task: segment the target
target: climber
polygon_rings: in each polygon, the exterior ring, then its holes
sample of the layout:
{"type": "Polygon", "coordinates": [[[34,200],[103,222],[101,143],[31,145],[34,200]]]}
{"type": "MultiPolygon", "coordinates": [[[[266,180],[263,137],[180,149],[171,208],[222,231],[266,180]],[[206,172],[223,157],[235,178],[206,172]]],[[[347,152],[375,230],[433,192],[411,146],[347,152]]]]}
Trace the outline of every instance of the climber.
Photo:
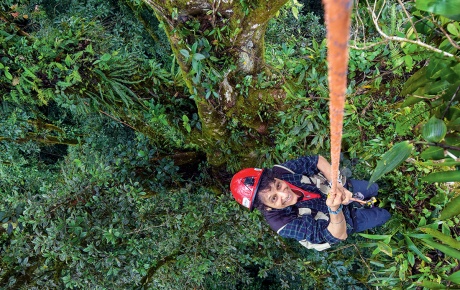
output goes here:
{"type": "Polygon", "coordinates": [[[368,182],[359,180],[339,178],[337,189],[335,193],[330,190],[330,175],[331,167],[328,161],[322,156],[305,156],[267,169],[247,168],[240,171],[233,176],[230,187],[233,196],[237,202],[250,210],[256,208],[261,211],[269,225],[273,230],[283,237],[296,239],[305,247],[322,251],[347,238],[349,234],[366,230],[384,224],[390,217],[389,212],[383,208],[362,206],[366,202],[362,201],[377,196],[378,186],[374,183],[368,189],[368,182]]]}

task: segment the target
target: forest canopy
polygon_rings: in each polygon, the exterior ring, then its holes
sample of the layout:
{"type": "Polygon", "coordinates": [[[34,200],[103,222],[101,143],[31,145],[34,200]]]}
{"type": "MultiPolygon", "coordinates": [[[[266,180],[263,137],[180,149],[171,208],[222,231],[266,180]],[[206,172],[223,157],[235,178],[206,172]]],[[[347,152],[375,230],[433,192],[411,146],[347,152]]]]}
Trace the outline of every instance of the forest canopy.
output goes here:
{"type": "Polygon", "coordinates": [[[258,211],[248,212],[232,200],[228,185],[233,174],[244,167],[268,167],[302,155],[320,154],[327,157],[330,150],[327,71],[324,13],[320,1],[300,0],[247,1],[175,0],[48,1],[6,0],[0,4],[0,259],[0,288],[5,289],[322,289],[371,289],[378,286],[387,289],[454,289],[460,287],[460,132],[460,4],[459,0],[369,1],[354,3],[349,49],[348,83],[340,165],[355,178],[372,180],[380,185],[379,206],[387,208],[393,216],[386,226],[350,237],[345,242],[323,252],[309,251],[294,241],[282,239],[269,229],[258,211]]]}

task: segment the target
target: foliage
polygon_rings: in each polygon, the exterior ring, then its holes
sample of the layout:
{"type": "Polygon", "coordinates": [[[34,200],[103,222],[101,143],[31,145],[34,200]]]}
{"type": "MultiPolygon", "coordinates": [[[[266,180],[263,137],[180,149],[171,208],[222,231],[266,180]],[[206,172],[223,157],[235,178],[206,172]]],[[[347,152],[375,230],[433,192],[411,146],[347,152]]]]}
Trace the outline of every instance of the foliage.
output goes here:
{"type": "Polygon", "coordinates": [[[150,289],[162,287],[171,289],[183,284],[183,289],[207,284],[213,289],[244,287],[248,285],[266,285],[271,280],[273,290],[288,285],[297,289],[301,285],[321,285],[326,288],[336,284],[359,283],[349,275],[341,278],[344,271],[348,271],[341,259],[329,265],[320,254],[300,251],[299,245],[288,245],[264,226],[251,227],[261,214],[241,211],[237,204],[229,202],[226,195],[217,195],[208,185],[211,181],[204,167],[198,168],[195,176],[185,181],[169,157],[160,159],[158,149],[150,145],[148,139],[140,134],[133,135],[132,131],[108,119],[94,116],[87,121],[93,126],[101,126],[98,136],[88,135],[81,146],[71,147],[62,162],[48,166],[30,163],[28,167],[18,163],[1,164],[2,180],[1,194],[4,198],[0,212],[7,231],[2,231],[2,271],[0,277],[4,286],[12,289],[23,288],[130,288],[145,285],[150,289]],[[294,270],[305,274],[299,277],[291,275],[294,270]],[[310,280],[310,273],[317,278],[310,280]],[[279,263],[282,259],[290,263],[279,263]]]}
{"type": "MultiPolygon", "coordinates": [[[[419,180],[438,183],[458,181],[459,170],[447,171],[442,169],[452,170],[455,165],[449,157],[458,158],[458,130],[449,124],[458,118],[454,113],[458,110],[458,73],[455,69],[458,65],[458,46],[455,42],[458,36],[453,27],[459,26],[458,22],[435,14],[430,15],[418,10],[435,11],[427,6],[434,5],[437,11],[445,11],[447,3],[440,1],[417,1],[417,7],[393,6],[392,14],[411,12],[411,17],[404,25],[395,24],[394,16],[386,23],[373,21],[379,33],[384,39],[401,41],[401,47],[407,55],[406,65],[413,67],[414,53],[423,50],[422,62],[414,65],[419,68],[405,83],[401,91],[402,96],[408,95],[399,107],[409,113],[415,108],[421,108],[426,112],[418,125],[420,129],[413,135],[401,134],[413,139],[398,143],[382,156],[370,180],[376,180],[400,165],[411,153],[415,158],[419,157],[426,162],[417,161],[412,158],[406,160],[415,163],[425,174],[431,171],[427,166],[437,159],[446,159],[446,163],[439,163],[436,170],[419,180]],[[433,37],[432,31],[427,30],[423,25],[435,28],[442,33],[437,37],[433,37]],[[426,106],[418,106],[420,102],[424,102],[426,106]],[[405,150],[401,150],[402,144],[406,144],[405,150]],[[430,62],[423,62],[426,58],[430,62]],[[421,137],[424,141],[419,141],[421,137]]],[[[382,270],[378,272],[375,285],[390,287],[445,287],[454,282],[446,273],[456,276],[457,268],[452,264],[451,259],[458,259],[455,240],[458,222],[454,216],[458,214],[458,210],[452,210],[457,200],[448,195],[450,190],[455,191],[450,185],[441,185],[437,193],[430,201],[435,208],[433,212],[424,209],[425,217],[415,216],[419,228],[409,224],[390,235],[385,236],[383,242],[373,243],[376,247],[371,258],[383,261],[377,254],[383,253],[390,258],[382,265],[382,270]],[[447,216],[455,221],[438,221],[440,209],[444,220],[447,216]],[[442,237],[441,243],[432,240],[442,237]],[[446,255],[438,255],[434,251],[440,251],[446,255]],[[442,234],[436,230],[442,227],[442,234]],[[399,270],[399,277],[393,276],[399,270]],[[406,284],[408,276],[411,282],[406,284]]],[[[413,203],[414,199],[423,205],[419,196],[404,201],[413,203]]],[[[368,238],[379,240],[380,236],[367,236],[368,238]]],[[[456,8],[448,12],[455,14],[459,11],[456,8]]],[[[407,167],[402,169],[407,172],[407,167]]],[[[420,186],[416,183],[416,189],[420,186]]]]}
{"type": "Polygon", "coordinates": [[[376,167],[369,181],[371,183],[372,183],[386,173],[392,170],[399,165],[408,158],[410,154],[413,147],[408,141],[404,141],[394,145],[391,150],[386,152],[382,157],[382,159],[378,162],[376,167]]]}
{"type": "Polygon", "coordinates": [[[284,43],[295,43],[298,51],[301,48],[309,47],[312,45],[312,41],[321,42],[324,38],[326,32],[324,26],[320,24],[319,17],[312,13],[300,14],[295,18],[294,16],[288,8],[282,8],[278,16],[270,20],[266,35],[266,41],[270,44],[276,44],[281,45],[284,43]],[[309,30],[305,28],[309,26],[309,30]]]}
{"type": "MultiPolygon", "coordinates": [[[[458,76],[454,69],[458,63],[455,57],[440,58],[439,52],[427,50],[416,43],[378,43],[380,35],[365,27],[366,37],[375,41],[375,45],[364,50],[357,46],[350,54],[350,79],[349,94],[344,127],[345,148],[343,164],[351,167],[360,178],[369,178],[369,172],[374,169],[371,181],[384,177],[380,182],[383,192],[394,192],[380,201],[382,206],[389,206],[398,210],[414,207],[408,214],[395,216],[389,224],[383,240],[375,243],[359,243],[360,246],[376,248],[368,261],[374,272],[369,281],[375,286],[408,288],[423,285],[453,283],[446,274],[454,275],[458,269],[454,260],[449,256],[433,259],[433,247],[451,252],[450,246],[427,245],[434,236],[420,233],[416,222],[420,220],[420,225],[427,225],[427,218],[431,228],[437,228],[436,218],[440,212],[452,212],[451,218],[459,213],[454,209],[458,199],[453,199],[459,184],[436,185],[436,189],[424,182],[447,182],[458,181],[458,161],[458,132],[456,125],[458,102],[456,93],[458,76]],[[421,68],[403,86],[399,85],[402,77],[416,68],[421,68]],[[408,94],[416,95],[402,100],[399,94],[403,97],[408,94]],[[400,172],[392,171],[399,165],[400,172]],[[381,158],[375,167],[377,155],[381,158]],[[444,152],[449,152],[450,157],[444,156],[444,152]],[[415,237],[425,237],[421,241],[415,237]],[[399,101],[398,106],[391,104],[399,101]]],[[[276,150],[266,150],[264,165],[269,165],[310,152],[320,152],[327,156],[328,141],[327,120],[325,112],[327,92],[319,89],[325,87],[324,44],[316,45],[313,41],[313,46],[308,48],[310,57],[296,58],[302,50],[295,50],[285,44],[278,50],[290,58],[277,56],[275,66],[290,80],[285,87],[288,93],[285,105],[278,114],[280,122],[274,130],[276,150]],[[310,79],[304,78],[309,74],[314,76],[310,79]],[[299,81],[295,82],[297,74],[300,74],[299,81]],[[325,144],[318,145],[318,140],[322,140],[325,144]],[[302,66],[307,67],[304,72],[302,66]]],[[[378,22],[386,33],[407,30],[407,39],[415,39],[413,27],[404,20],[406,13],[394,4],[388,15],[383,12],[389,7],[381,6],[382,11],[378,15],[389,22],[378,22]]],[[[420,31],[417,37],[429,41],[452,54],[457,51],[449,42],[449,38],[457,40],[454,28],[458,23],[441,18],[438,26],[444,38],[433,39],[429,30],[420,31]]],[[[458,237],[457,217],[441,224],[446,236],[458,237]]],[[[367,23],[372,23],[371,16],[358,9],[356,13],[361,17],[360,21],[368,17],[367,23]]],[[[420,28],[416,19],[420,12],[412,8],[414,26],[420,28]]],[[[379,239],[380,235],[370,235],[366,238],[379,239]]]]}
{"type": "MultiPolygon", "coordinates": [[[[0,65],[5,73],[0,75],[2,83],[1,89],[4,102],[3,113],[19,128],[12,131],[6,127],[2,137],[21,142],[29,140],[37,140],[47,144],[51,143],[76,144],[75,135],[68,131],[72,124],[71,115],[83,115],[96,111],[121,121],[132,127],[140,126],[139,130],[143,130],[145,120],[149,123],[158,118],[162,118],[161,124],[168,129],[163,132],[146,131],[155,140],[173,131],[183,139],[181,131],[186,131],[177,120],[176,115],[192,114],[190,106],[191,102],[180,96],[184,89],[184,83],[174,75],[174,63],[170,72],[155,59],[148,59],[146,55],[155,55],[149,43],[136,42],[137,36],[131,38],[131,33],[141,29],[132,24],[132,15],[126,15],[126,27],[120,28],[118,24],[103,21],[112,14],[123,19],[122,12],[107,8],[88,12],[101,14],[90,20],[80,16],[83,12],[81,6],[72,2],[69,14],[58,14],[48,19],[40,5],[34,8],[27,20],[37,24],[33,35],[18,35],[13,32],[21,27],[16,18],[27,16],[27,5],[9,7],[8,17],[9,25],[3,21],[0,24],[3,29],[2,40],[3,47],[0,65]],[[120,36],[120,30],[127,30],[127,26],[136,29],[127,31],[126,39],[120,36]],[[18,123],[14,114],[8,115],[15,110],[22,115],[18,123]],[[161,96],[175,94],[179,98],[167,99],[161,96]],[[169,110],[169,115],[160,114],[169,110]],[[17,132],[16,136],[9,136],[13,132],[17,132]],[[54,114],[52,119],[47,113],[54,114]],[[69,126],[61,126],[67,122],[69,126]],[[177,110],[170,110],[171,106],[177,110]]],[[[177,146],[177,142],[173,141],[173,146],[177,146]]],[[[160,60],[166,60],[164,55],[160,60]]]]}
{"type": "MultiPolygon", "coordinates": [[[[183,35],[183,42],[175,54],[172,34],[166,34],[150,8],[138,1],[79,1],[65,0],[33,5],[29,1],[3,2],[0,24],[0,90],[2,97],[0,125],[0,285],[7,289],[86,288],[205,289],[369,289],[373,287],[411,289],[419,287],[455,287],[459,282],[459,208],[458,181],[459,128],[458,77],[458,21],[432,13],[431,1],[387,5],[381,1],[356,8],[344,125],[342,165],[352,171],[355,178],[379,180],[379,206],[389,209],[393,217],[384,227],[349,237],[348,241],[324,252],[307,251],[294,241],[282,239],[268,228],[259,213],[243,211],[231,198],[227,186],[233,172],[245,165],[267,166],[310,153],[329,154],[328,101],[324,28],[314,14],[291,15],[297,6],[294,0],[267,24],[264,69],[256,74],[242,73],[231,52],[238,50],[230,40],[240,32],[233,23],[211,8],[206,16],[174,15],[182,24],[175,32],[183,35]],[[224,80],[231,82],[233,73],[238,75],[240,82],[233,84],[245,112],[224,111],[224,80]],[[203,133],[207,114],[228,132],[215,140],[203,133]],[[198,93],[215,111],[206,111],[195,101],[198,93]],[[211,157],[220,160],[224,166],[217,168],[204,161],[211,157]],[[378,28],[372,18],[380,8],[378,28]],[[184,75],[183,63],[190,68],[184,75]],[[241,159],[249,153],[252,159],[241,159]]],[[[254,1],[235,1],[243,11],[240,20],[253,15],[254,1]]]]}

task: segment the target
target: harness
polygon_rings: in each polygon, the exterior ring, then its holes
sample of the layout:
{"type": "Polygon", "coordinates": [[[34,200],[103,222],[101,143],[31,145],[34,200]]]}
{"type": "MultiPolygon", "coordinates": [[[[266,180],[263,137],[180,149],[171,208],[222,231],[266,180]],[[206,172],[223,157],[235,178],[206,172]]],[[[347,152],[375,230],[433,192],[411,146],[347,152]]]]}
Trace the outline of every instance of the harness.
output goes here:
{"type": "MultiPolygon", "coordinates": [[[[303,176],[301,182],[308,185],[312,185],[318,188],[326,197],[331,189],[332,185],[329,181],[322,173],[319,173],[311,176],[303,176]]],[[[340,174],[339,172],[339,177],[338,182],[344,185],[346,184],[346,178],[345,174],[340,174]]],[[[288,168],[281,165],[276,165],[273,167],[277,167],[286,170],[291,173],[296,174],[292,170],[288,168]]]]}
{"type": "Polygon", "coordinates": [[[319,198],[322,196],[319,194],[315,193],[304,190],[288,182],[286,182],[293,192],[300,195],[302,197],[301,201],[304,201],[317,198],[319,198]]]}

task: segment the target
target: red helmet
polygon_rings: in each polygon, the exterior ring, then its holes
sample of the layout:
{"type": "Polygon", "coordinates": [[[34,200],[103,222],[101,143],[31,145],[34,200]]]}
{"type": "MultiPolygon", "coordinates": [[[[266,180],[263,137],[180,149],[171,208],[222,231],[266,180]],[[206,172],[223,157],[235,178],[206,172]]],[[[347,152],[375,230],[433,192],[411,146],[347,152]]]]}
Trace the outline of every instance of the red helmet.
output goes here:
{"type": "Polygon", "coordinates": [[[250,210],[254,209],[253,208],[253,202],[256,196],[263,170],[258,168],[247,168],[240,171],[234,175],[231,181],[230,188],[233,196],[237,202],[250,210]]]}

